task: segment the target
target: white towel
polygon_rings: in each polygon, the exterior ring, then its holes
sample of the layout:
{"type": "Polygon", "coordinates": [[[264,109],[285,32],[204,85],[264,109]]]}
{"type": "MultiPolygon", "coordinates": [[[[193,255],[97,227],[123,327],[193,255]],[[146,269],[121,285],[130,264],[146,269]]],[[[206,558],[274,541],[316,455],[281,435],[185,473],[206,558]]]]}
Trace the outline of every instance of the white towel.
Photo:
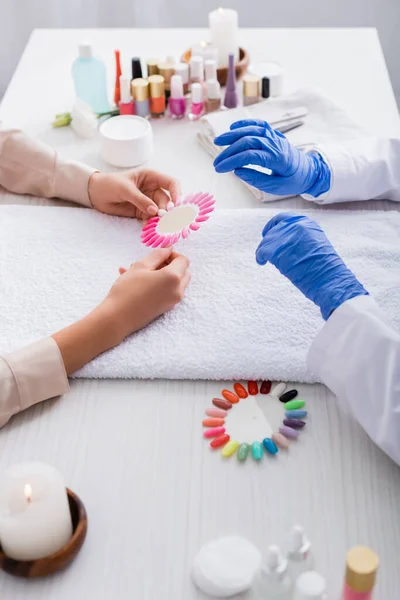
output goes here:
{"type": "MultiPolygon", "coordinates": [[[[200,131],[197,135],[198,140],[204,148],[214,159],[223,149],[212,143],[215,137],[229,130],[231,124],[238,120],[251,118],[266,120],[276,129],[287,122],[288,116],[297,109],[307,115],[303,118],[295,117],[292,121],[304,120],[304,125],[286,133],[287,138],[295,145],[305,150],[309,150],[318,144],[326,142],[349,140],[365,135],[364,130],[354,123],[343,110],[332,101],[313,89],[303,89],[286,96],[269,99],[247,107],[242,106],[231,110],[224,110],[208,114],[202,118],[200,131]]],[[[261,191],[243,182],[259,201],[265,202],[274,201],[281,198],[261,191]]]]}
{"type": "MultiPolygon", "coordinates": [[[[315,378],[305,368],[306,355],[314,337],[323,324],[318,308],[310,302],[271,265],[261,267],[256,264],[254,254],[264,224],[278,211],[262,208],[239,210],[217,210],[203,227],[176,247],[191,259],[192,280],[183,302],[172,311],[85,367],[77,376],[100,378],[264,379],[314,382],[315,378]]],[[[140,224],[134,220],[113,218],[88,210],[75,208],[14,206],[1,206],[0,214],[0,352],[9,351],[54,332],[85,315],[104,298],[118,274],[118,267],[126,266],[149,251],[139,242],[140,224]]],[[[307,212],[324,227],[340,253],[391,319],[396,327],[400,329],[400,214],[393,212],[307,212]]]]}

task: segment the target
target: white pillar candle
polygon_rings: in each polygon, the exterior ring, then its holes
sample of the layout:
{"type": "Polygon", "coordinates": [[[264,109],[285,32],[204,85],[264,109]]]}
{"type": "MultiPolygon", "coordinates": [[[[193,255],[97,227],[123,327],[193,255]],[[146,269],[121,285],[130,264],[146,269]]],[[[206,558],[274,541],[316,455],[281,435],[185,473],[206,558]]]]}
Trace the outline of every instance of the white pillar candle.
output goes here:
{"type": "Polygon", "coordinates": [[[237,11],[230,9],[219,8],[209,14],[209,23],[212,45],[216,47],[218,56],[218,67],[228,67],[228,57],[229,53],[233,53],[237,63],[239,56],[238,29],[238,15],[237,11]]]}
{"type": "Polygon", "coordinates": [[[0,541],[3,551],[8,557],[18,560],[33,560],[45,557],[61,549],[68,541],[72,535],[72,524],[66,488],[60,474],[53,467],[36,461],[35,463],[23,463],[10,467],[0,476],[0,541]]]}

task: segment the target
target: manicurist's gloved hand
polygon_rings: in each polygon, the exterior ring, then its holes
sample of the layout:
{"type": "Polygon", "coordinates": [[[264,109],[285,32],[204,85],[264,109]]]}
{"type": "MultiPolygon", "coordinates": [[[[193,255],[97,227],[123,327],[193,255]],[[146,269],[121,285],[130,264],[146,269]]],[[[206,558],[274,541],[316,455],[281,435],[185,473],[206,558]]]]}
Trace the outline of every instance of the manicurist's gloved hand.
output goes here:
{"type": "Polygon", "coordinates": [[[298,195],[308,193],[316,198],[330,189],[330,169],[322,157],[317,152],[306,153],[299,150],[289,142],[284,135],[272,129],[267,122],[260,120],[241,120],[232,124],[229,131],[218,136],[213,142],[219,146],[229,146],[214,160],[214,167],[218,173],[224,173],[232,171],[245,182],[267,193],[277,195],[298,195]],[[263,173],[251,168],[244,168],[248,165],[257,165],[271,170],[272,174],[263,173]]]}
{"type": "Polygon", "coordinates": [[[310,218],[294,213],[280,213],[269,221],[264,228],[262,234],[263,238],[256,251],[256,260],[258,264],[264,265],[269,261],[300,290],[303,294],[320,308],[323,317],[326,321],[332,312],[347,300],[360,295],[368,295],[368,293],[339,256],[324,232],[318,224],[310,218]]]}

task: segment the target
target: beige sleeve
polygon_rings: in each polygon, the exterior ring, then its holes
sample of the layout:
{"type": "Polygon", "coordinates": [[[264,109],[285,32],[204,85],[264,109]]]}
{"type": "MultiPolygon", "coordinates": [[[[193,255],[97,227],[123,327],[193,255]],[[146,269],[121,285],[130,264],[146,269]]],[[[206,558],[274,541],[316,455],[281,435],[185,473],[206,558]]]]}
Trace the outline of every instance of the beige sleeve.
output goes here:
{"type": "Polygon", "coordinates": [[[0,428],[14,415],[39,402],[62,394],[68,391],[69,387],[68,380],[59,348],[53,338],[48,337],[0,358],[0,428]]]}
{"type": "Polygon", "coordinates": [[[47,198],[60,198],[72,201],[87,207],[91,207],[88,191],[88,180],[95,170],[81,163],[60,158],[55,150],[44,144],[28,137],[19,130],[0,130],[0,185],[11,192],[22,194],[30,194],[47,198]]]}

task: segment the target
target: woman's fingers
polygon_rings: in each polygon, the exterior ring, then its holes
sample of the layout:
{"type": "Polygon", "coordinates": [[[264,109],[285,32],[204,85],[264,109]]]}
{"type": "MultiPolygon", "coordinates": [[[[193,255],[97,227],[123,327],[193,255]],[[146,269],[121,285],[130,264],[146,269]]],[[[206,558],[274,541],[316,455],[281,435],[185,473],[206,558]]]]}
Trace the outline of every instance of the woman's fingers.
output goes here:
{"type": "MultiPolygon", "coordinates": [[[[139,266],[152,270],[156,270],[160,268],[170,257],[173,252],[173,247],[167,247],[165,248],[158,248],[154,250],[149,254],[145,257],[139,261],[139,266]]],[[[133,263],[135,264],[137,265],[138,263],[133,263]]]]}
{"type": "Polygon", "coordinates": [[[168,273],[177,275],[179,278],[183,279],[189,266],[189,260],[185,256],[180,254],[176,254],[176,255],[171,261],[165,268],[168,273]]]}
{"type": "Polygon", "coordinates": [[[158,211],[158,207],[154,201],[146,195],[141,192],[132,181],[126,180],[123,185],[121,191],[121,196],[124,202],[127,202],[136,207],[139,211],[151,216],[156,215],[158,211]]]}

